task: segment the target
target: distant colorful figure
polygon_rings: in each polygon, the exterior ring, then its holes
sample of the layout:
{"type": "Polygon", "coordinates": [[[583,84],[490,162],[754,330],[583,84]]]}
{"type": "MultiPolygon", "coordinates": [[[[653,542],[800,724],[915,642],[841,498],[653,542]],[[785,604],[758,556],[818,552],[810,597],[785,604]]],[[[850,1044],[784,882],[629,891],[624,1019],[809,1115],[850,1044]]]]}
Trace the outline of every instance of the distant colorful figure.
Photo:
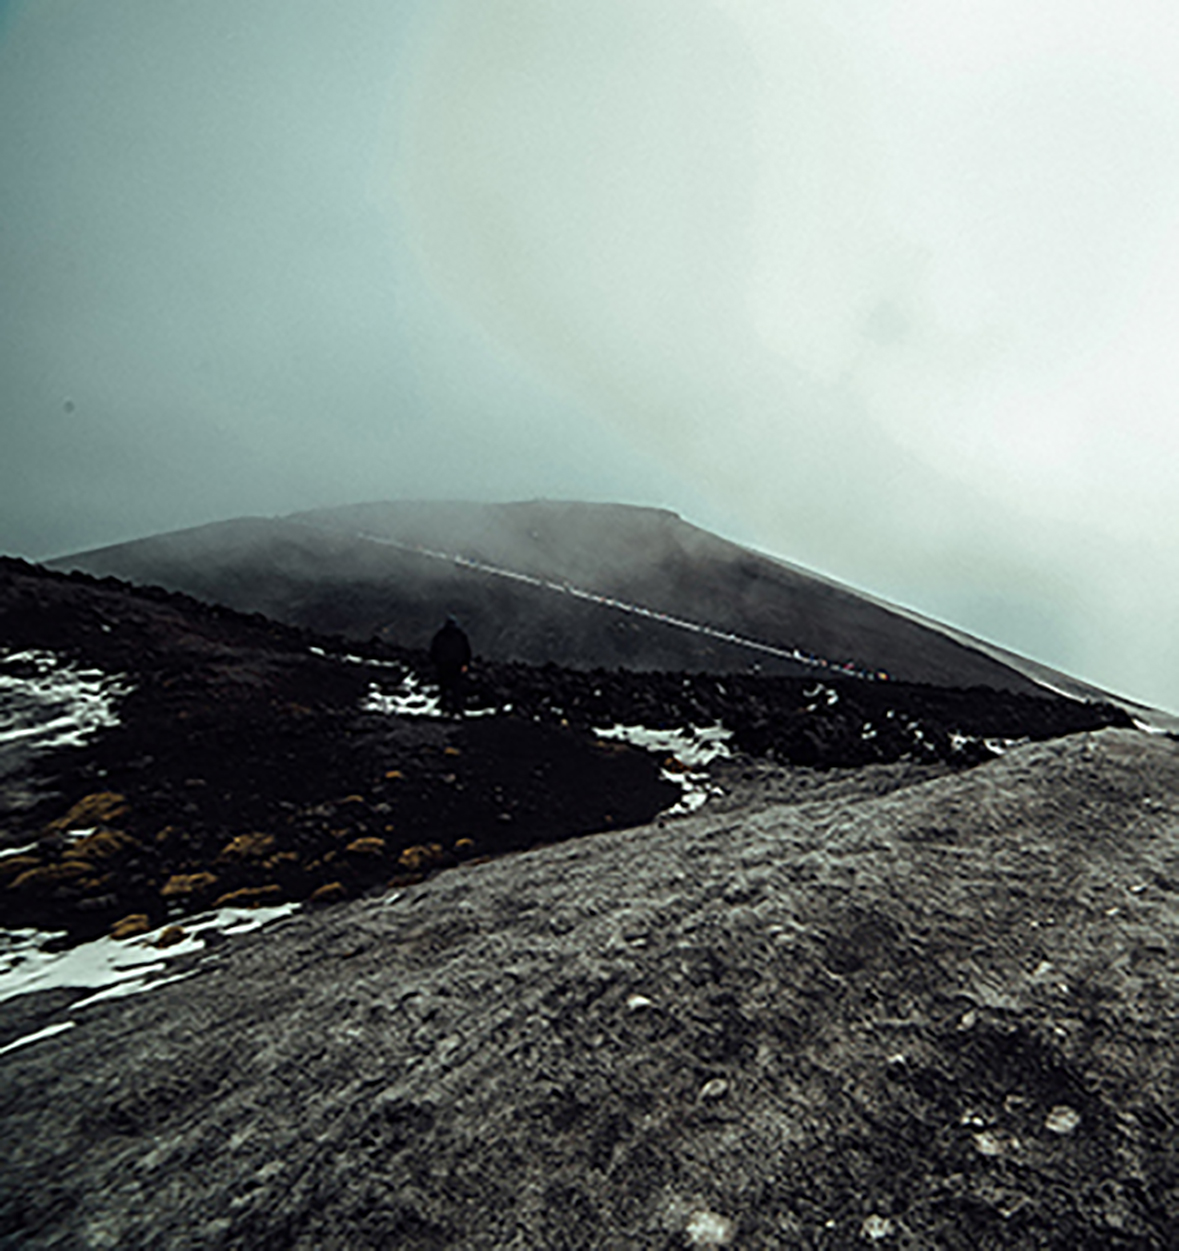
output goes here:
{"type": "Polygon", "coordinates": [[[462,711],[464,701],[463,680],[471,661],[472,653],[468,637],[454,617],[448,615],[442,628],[435,634],[430,647],[430,657],[436,671],[441,691],[442,711],[457,714],[462,711]]]}

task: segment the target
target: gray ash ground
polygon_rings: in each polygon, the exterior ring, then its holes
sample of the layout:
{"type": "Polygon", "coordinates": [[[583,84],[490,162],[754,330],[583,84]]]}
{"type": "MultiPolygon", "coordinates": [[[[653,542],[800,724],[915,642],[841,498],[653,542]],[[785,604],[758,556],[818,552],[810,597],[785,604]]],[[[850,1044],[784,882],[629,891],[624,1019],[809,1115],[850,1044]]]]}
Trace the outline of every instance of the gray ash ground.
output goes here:
{"type": "Polygon", "coordinates": [[[118,722],[79,745],[30,754],[13,745],[0,785],[0,848],[28,847],[23,854],[0,857],[4,925],[66,931],[71,941],[104,933],[128,915],[143,915],[151,926],[225,902],[243,904],[354,897],[415,881],[436,870],[589,833],[641,825],[676,802],[681,791],[663,775],[661,757],[597,739],[591,730],[620,724],[664,729],[723,724],[740,753],[825,771],[905,760],[964,768],[992,758],[1003,740],[1042,739],[1131,721],[1116,707],[978,688],[966,690],[824,677],[804,680],[755,674],[640,673],[476,661],[465,693],[469,715],[450,719],[414,718],[363,711],[373,689],[394,694],[407,675],[430,681],[426,655],[379,643],[349,644],[171,594],[0,559],[0,648],[34,649],[120,677],[130,691],[117,701],[118,722]]]}

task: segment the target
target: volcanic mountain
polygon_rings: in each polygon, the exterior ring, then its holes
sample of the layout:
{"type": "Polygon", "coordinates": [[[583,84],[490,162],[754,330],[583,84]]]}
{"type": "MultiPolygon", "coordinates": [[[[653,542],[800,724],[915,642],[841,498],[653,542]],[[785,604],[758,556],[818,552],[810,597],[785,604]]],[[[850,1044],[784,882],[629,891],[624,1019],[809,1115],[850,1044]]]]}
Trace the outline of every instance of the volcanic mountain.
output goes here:
{"type": "Polygon", "coordinates": [[[1031,667],[651,511],[541,504],[509,506],[402,505],[215,526],[107,550],[128,577],[168,564],[189,594],[0,558],[0,1134],[0,1246],[550,1248],[783,1246],[1172,1247],[1179,1238],[1175,1047],[1179,1044],[1179,750],[1168,735],[1142,733],[1124,707],[1059,694],[1031,667]],[[478,645],[462,715],[441,716],[423,643],[445,610],[460,612],[478,645]]]}
{"type": "MultiPolygon", "coordinates": [[[[806,674],[837,670],[961,688],[979,685],[1027,693],[1041,688],[1027,663],[799,568],[721,539],[663,510],[615,505],[544,501],[508,504],[400,501],[322,510],[275,519],[243,518],[62,557],[50,565],[165,587],[290,624],[357,639],[377,636],[405,647],[424,647],[446,611],[458,615],[484,658],[581,667],[806,674]]],[[[1102,696],[1052,675],[1069,694],[1102,696]]]]}

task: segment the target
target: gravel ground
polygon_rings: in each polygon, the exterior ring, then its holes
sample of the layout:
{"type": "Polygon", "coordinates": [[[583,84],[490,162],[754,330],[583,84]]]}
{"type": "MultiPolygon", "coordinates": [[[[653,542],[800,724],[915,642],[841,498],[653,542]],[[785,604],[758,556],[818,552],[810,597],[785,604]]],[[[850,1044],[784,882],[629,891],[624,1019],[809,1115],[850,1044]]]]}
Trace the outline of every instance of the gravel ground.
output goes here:
{"type": "Polygon", "coordinates": [[[1179,1241],[1179,1153],[1176,1148],[1179,895],[1179,752],[1169,740],[1109,729],[1019,748],[967,772],[895,766],[828,774],[736,760],[717,773],[730,792],[714,809],[462,867],[392,894],[294,916],[193,958],[187,979],[77,1012],[77,1028],[3,1055],[3,1245],[15,1247],[597,1248],[772,1247],[1174,1247],[1179,1241]]]}

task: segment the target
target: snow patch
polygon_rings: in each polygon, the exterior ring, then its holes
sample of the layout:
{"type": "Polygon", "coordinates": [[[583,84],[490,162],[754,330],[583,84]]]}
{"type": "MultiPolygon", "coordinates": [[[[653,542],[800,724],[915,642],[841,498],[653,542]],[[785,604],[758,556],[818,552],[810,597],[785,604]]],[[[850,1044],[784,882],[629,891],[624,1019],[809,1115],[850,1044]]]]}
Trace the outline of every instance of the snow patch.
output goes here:
{"type": "MultiPolygon", "coordinates": [[[[361,707],[361,711],[386,715],[440,718],[445,716],[441,706],[441,695],[438,688],[421,683],[412,674],[406,676],[395,691],[391,693],[385,691],[376,683],[372,683],[361,707]]],[[[459,715],[466,719],[510,712],[511,704],[501,708],[465,708],[459,715]]]]}
{"type": "MultiPolygon", "coordinates": [[[[143,992],[189,975],[157,977],[175,957],[200,953],[206,946],[205,936],[218,930],[227,936],[245,933],[291,914],[300,905],[293,903],[257,909],[226,908],[185,919],[183,940],[161,949],[157,944],[166,926],[127,941],[104,937],[63,951],[47,950],[61,934],[32,930],[0,930],[0,1002],[28,993],[58,989],[89,989],[98,992],[69,1005],[69,1014],[102,1000],[143,992]]],[[[75,1022],[67,1021],[10,1043],[2,1050],[9,1050],[71,1027],[75,1022]]]]}
{"type": "Polygon", "coordinates": [[[413,675],[407,675],[393,693],[387,693],[376,683],[370,684],[368,693],[362,705],[362,711],[388,715],[439,718],[443,717],[440,694],[435,690],[422,686],[413,675]]]}
{"type": "Polygon", "coordinates": [[[651,751],[669,755],[672,759],[661,772],[662,779],[680,786],[682,792],[681,799],[663,814],[671,816],[686,815],[701,807],[710,795],[720,793],[702,769],[715,759],[732,756],[727,740],[732,737],[732,732],[719,724],[707,727],[689,727],[685,730],[656,730],[641,726],[614,726],[606,729],[594,728],[593,733],[599,738],[620,741],[651,751]]]}
{"type": "Polygon", "coordinates": [[[116,703],[133,689],[123,674],[109,675],[96,668],[83,669],[49,651],[0,649],[0,745],[18,743],[39,750],[80,745],[101,729],[118,725],[116,703]]]}
{"type": "Polygon", "coordinates": [[[57,1034],[75,1027],[76,1023],[72,1021],[67,1021],[48,1026],[34,1033],[20,1038],[0,1047],[0,1055],[5,1053],[57,1034]]]}

